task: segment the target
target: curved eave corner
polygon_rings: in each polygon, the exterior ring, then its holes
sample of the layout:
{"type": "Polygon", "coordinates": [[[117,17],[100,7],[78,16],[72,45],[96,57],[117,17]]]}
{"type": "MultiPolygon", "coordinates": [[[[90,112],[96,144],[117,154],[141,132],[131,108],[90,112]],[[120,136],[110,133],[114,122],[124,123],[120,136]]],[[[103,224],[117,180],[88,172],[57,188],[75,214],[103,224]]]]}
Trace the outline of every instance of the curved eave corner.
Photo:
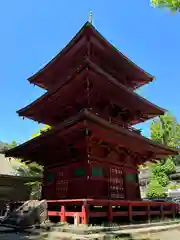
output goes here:
{"type": "Polygon", "coordinates": [[[33,84],[37,85],[42,88],[47,89],[43,84],[38,82],[37,80],[41,73],[42,73],[51,66],[54,62],[58,60],[58,58],[62,56],[76,40],[77,39],[82,35],[85,29],[90,28],[95,36],[98,38],[100,38],[106,46],[112,49],[117,55],[117,56],[122,58],[129,63],[129,65],[141,74],[142,74],[142,78],[144,81],[143,85],[147,83],[152,82],[155,78],[155,77],[144,70],[137,65],[131,60],[122,53],[111,44],[108,40],[104,38],[101,34],[91,23],[87,22],[86,22],[80,30],[79,30],[75,36],[56,56],[43,67],[37,72],[35,74],[28,78],[28,81],[33,84]]]}
{"type": "Polygon", "coordinates": [[[145,80],[148,84],[148,82],[152,82],[155,78],[154,76],[147,72],[136,64],[126,56],[122,53],[111,43],[96,29],[92,24],[91,27],[91,28],[97,36],[98,37],[100,37],[106,44],[108,46],[116,52],[116,54],[120,56],[121,57],[130,64],[130,65],[143,74],[146,79],[146,81],[144,78],[144,82],[145,80]]]}
{"type": "MultiPolygon", "coordinates": [[[[37,72],[28,78],[28,81],[33,84],[36,84],[36,78],[38,78],[40,74],[50,67],[55,61],[57,61],[58,58],[63,55],[74,42],[75,41],[80,37],[81,37],[81,36],[83,32],[86,28],[87,27],[92,27],[92,24],[88,22],[86,22],[76,34],[62,50],[43,67],[37,72]]],[[[40,85],[37,81],[37,85],[39,86],[45,88],[42,86],[40,86],[41,84],[40,85]]]]}

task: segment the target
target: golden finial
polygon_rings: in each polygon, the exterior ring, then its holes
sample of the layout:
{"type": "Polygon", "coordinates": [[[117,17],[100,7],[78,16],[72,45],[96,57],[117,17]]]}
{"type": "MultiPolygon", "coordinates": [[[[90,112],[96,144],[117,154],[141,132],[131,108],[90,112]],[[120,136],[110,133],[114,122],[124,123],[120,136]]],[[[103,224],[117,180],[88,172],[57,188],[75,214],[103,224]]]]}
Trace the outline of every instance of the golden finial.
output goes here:
{"type": "Polygon", "coordinates": [[[92,24],[92,20],[93,14],[92,16],[92,11],[90,11],[89,15],[88,22],[92,24]]]}

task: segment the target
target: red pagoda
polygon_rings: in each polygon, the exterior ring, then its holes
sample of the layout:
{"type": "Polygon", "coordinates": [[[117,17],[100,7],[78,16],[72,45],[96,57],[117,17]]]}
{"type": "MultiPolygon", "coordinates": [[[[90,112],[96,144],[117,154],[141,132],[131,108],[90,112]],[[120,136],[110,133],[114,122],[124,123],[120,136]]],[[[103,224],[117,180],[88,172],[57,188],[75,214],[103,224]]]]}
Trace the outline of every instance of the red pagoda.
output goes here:
{"type": "Polygon", "coordinates": [[[167,147],[153,142],[141,135],[140,131],[134,129],[132,125],[143,122],[156,116],[164,114],[165,110],[153,104],[135,93],[136,89],[154,80],[153,76],[145,72],[112,46],[95,28],[91,23],[87,22],[63,50],[41,70],[29,78],[30,82],[46,90],[45,94],[29,105],[18,111],[19,115],[51,126],[50,130],[35,138],[30,140],[7,152],[5,156],[18,158],[30,162],[36,162],[44,166],[44,177],[42,198],[54,202],[72,202],[78,199],[85,199],[88,204],[88,199],[100,201],[123,201],[140,201],[140,194],[138,176],[138,166],[147,161],[157,160],[167,156],[177,154],[176,150],[167,147]]]}

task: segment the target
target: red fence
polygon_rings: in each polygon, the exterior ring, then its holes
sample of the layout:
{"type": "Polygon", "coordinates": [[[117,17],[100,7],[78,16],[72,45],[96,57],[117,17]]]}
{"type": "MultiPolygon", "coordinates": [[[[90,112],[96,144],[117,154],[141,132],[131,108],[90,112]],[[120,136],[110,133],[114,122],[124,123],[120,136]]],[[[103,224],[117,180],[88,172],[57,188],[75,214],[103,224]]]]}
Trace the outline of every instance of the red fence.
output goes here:
{"type": "Polygon", "coordinates": [[[48,216],[59,217],[59,221],[63,222],[67,222],[67,217],[74,217],[74,216],[78,217],[81,224],[88,224],[90,218],[99,218],[103,217],[107,218],[108,222],[112,222],[115,217],[126,217],[130,222],[133,221],[134,217],[141,216],[147,217],[148,220],[151,220],[152,217],[163,218],[168,216],[173,218],[177,215],[178,211],[179,205],[169,202],[161,202],[139,201],[132,201],[110,200],[102,200],[84,199],[86,200],[80,199],[82,200],[56,200],[48,201],[48,216]]]}

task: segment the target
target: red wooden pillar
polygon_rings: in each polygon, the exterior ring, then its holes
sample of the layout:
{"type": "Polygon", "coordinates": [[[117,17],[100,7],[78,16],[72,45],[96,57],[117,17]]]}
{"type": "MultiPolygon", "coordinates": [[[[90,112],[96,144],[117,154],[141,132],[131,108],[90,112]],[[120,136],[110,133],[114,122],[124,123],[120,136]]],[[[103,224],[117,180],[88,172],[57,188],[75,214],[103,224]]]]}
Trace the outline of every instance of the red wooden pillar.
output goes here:
{"type": "Polygon", "coordinates": [[[128,204],[128,211],[129,221],[132,222],[132,206],[130,201],[128,204]]]}
{"type": "Polygon", "coordinates": [[[65,208],[65,206],[61,206],[61,214],[60,221],[62,222],[66,222],[65,208]]]}
{"type": "Polygon", "coordinates": [[[113,217],[112,206],[111,201],[108,205],[108,221],[111,223],[113,221],[113,217]]]}
{"type": "Polygon", "coordinates": [[[82,220],[81,224],[88,224],[89,220],[89,208],[86,202],[84,202],[82,206],[82,220]]]}

